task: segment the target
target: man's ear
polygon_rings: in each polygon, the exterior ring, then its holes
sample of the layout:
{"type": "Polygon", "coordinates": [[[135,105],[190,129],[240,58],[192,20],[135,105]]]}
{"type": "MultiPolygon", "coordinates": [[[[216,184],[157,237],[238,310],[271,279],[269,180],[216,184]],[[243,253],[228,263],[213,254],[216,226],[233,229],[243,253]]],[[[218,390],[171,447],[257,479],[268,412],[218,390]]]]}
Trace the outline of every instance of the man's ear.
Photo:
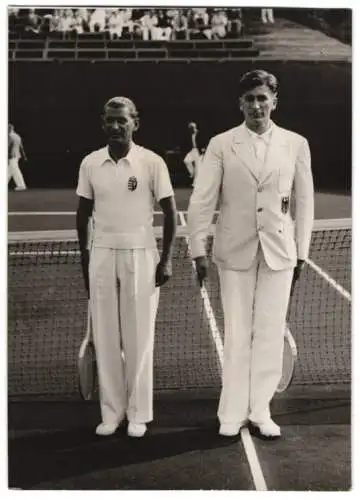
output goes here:
{"type": "Polygon", "coordinates": [[[137,131],[139,129],[140,125],[140,120],[138,116],[137,118],[135,118],[134,122],[135,124],[134,131],[137,131]]]}
{"type": "Polygon", "coordinates": [[[273,99],[273,105],[272,109],[275,110],[277,107],[278,102],[278,98],[277,93],[273,99]]]}

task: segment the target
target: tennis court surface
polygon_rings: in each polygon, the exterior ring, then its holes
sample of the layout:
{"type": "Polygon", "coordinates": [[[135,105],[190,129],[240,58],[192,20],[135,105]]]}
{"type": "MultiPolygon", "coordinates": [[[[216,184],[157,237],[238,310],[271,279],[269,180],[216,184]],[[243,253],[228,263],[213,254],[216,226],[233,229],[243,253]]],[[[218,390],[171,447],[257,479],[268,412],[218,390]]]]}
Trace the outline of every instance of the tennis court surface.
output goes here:
{"type": "MultiPolygon", "coordinates": [[[[225,439],[218,436],[216,414],[222,363],[223,323],[217,274],[214,265],[206,284],[206,294],[200,295],[187,246],[186,215],[182,192],[178,206],[180,210],[172,280],[162,288],[156,332],[155,355],[155,415],[146,437],[137,441],[129,439],[122,428],[111,438],[99,438],[93,434],[100,417],[98,403],[83,403],[78,395],[76,365],[78,350],[85,330],[86,304],[75,232],[68,229],[43,233],[41,227],[31,227],[32,231],[9,233],[8,257],[8,363],[9,429],[9,486],[26,489],[205,489],[314,491],[345,491],[351,488],[351,441],[350,437],[351,391],[351,219],[317,220],[313,234],[310,259],[295,290],[290,312],[290,328],[297,342],[299,354],[292,386],[273,402],[273,417],[282,426],[283,438],[275,442],[262,441],[245,431],[237,438],[225,439]]],[[[24,212],[38,208],[29,203],[24,212]]],[[[157,228],[159,245],[161,247],[161,228],[157,228]]],[[[57,214],[47,215],[57,224],[57,214]]],[[[211,236],[208,248],[211,254],[211,236]]]]}

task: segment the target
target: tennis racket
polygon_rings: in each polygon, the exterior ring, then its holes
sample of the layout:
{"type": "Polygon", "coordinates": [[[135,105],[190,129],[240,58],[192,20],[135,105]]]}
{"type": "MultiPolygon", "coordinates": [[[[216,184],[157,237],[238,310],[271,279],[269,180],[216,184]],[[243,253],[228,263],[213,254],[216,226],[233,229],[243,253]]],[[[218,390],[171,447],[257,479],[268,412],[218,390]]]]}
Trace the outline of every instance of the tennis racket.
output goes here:
{"type": "Polygon", "coordinates": [[[295,364],[297,357],[297,348],[296,343],[293,337],[287,324],[286,323],[284,338],[283,364],[282,369],[282,375],[277,387],[276,392],[281,393],[287,389],[291,383],[294,375],[295,364]]]}
{"type": "Polygon", "coordinates": [[[93,343],[92,334],[92,328],[91,319],[90,304],[88,305],[87,327],[85,336],[81,344],[78,356],[78,379],[80,395],[85,400],[90,400],[94,399],[95,393],[96,371],[97,373],[95,348],[93,343]]]}
{"type": "MultiPolygon", "coordinates": [[[[291,383],[294,375],[295,364],[297,357],[297,348],[296,343],[292,335],[287,321],[285,328],[284,337],[283,363],[282,370],[282,375],[277,387],[276,392],[281,393],[287,389],[291,383]]],[[[295,284],[295,280],[292,284],[290,294],[290,303],[292,298],[294,290],[295,284]]],[[[287,320],[288,320],[290,305],[289,305],[287,313],[287,320]]]]}

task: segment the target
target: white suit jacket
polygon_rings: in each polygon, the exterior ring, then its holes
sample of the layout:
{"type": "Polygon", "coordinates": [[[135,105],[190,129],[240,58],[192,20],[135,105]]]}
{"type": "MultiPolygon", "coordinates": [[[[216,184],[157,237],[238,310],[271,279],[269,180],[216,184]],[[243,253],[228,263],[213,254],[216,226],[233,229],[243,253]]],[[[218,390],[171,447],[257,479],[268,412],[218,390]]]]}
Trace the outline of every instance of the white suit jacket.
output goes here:
{"type": "Polygon", "coordinates": [[[237,270],[245,270],[251,267],[260,244],[269,267],[274,270],[279,270],[293,267],[298,259],[305,259],[308,255],[314,216],[314,192],[309,145],[305,138],[297,134],[274,125],[264,164],[259,162],[254,153],[249,133],[244,124],[213,137],[210,142],[199,170],[188,211],[188,222],[190,234],[190,248],[193,259],[205,254],[206,240],[218,200],[220,205],[220,213],[216,224],[214,242],[214,259],[220,267],[237,270]],[[295,195],[295,224],[290,215],[291,197],[295,195]]]}

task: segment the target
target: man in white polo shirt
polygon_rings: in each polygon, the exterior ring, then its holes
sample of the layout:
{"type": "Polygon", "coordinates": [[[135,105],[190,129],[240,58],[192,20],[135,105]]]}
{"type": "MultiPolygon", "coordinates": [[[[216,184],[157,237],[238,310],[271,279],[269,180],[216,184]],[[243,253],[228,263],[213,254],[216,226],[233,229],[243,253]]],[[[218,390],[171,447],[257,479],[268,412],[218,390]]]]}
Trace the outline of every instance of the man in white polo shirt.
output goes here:
{"type": "Polygon", "coordinates": [[[286,315],[292,282],[298,278],[309,251],[314,213],[314,194],[309,143],[303,136],[275,125],[270,116],[277,104],[278,83],[276,77],[263,70],[254,70],[244,75],[240,81],[239,104],[245,119],[242,124],[212,138],[200,166],[188,213],[191,252],[195,261],[200,284],[205,279],[208,267],[205,249],[205,241],[217,202],[220,201],[220,211],[216,226],[214,245],[214,256],[219,272],[225,327],[223,381],[218,413],[221,436],[237,435],[241,427],[249,422],[264,438],[275,438],[281,435],[280,427],[271,419],[270,404],[281,376],[286,315]],[[294,224],[290,214],[290,203],[293,193],[296,206],[294,224]]]}
{"type": "Polygon", "coordinates": [[[114,97],[105,104],[103,114],[103,129],[107,138],[107,146],[91,153],[81,162],[77,190],[79,201],[77,216],[77,226],[85,284],[90,297],[94,342],[97,360],[102,421],[95,431],[99,435],[109,435],[114,433],[126,416],[128,423],[128,434],[133,437],[142,437],[146,431],[146,423],[153,419],[153,359],[154,331],[159,295],[159,286],[163,285],[172,274],[171,257],[176,228],[176,209],[173,190],[166,164],[160,156],[133,143],[133,134],[139,127],[138,113],[135,104],[129,99],[122,97],[114,97]],[[164,213],[164,226],[161,258],[157,249],[153,228],[153,200],[158,201],[164,213]],[[92,216],[93,228],[89,263],[87,227],[92,216]]]}

